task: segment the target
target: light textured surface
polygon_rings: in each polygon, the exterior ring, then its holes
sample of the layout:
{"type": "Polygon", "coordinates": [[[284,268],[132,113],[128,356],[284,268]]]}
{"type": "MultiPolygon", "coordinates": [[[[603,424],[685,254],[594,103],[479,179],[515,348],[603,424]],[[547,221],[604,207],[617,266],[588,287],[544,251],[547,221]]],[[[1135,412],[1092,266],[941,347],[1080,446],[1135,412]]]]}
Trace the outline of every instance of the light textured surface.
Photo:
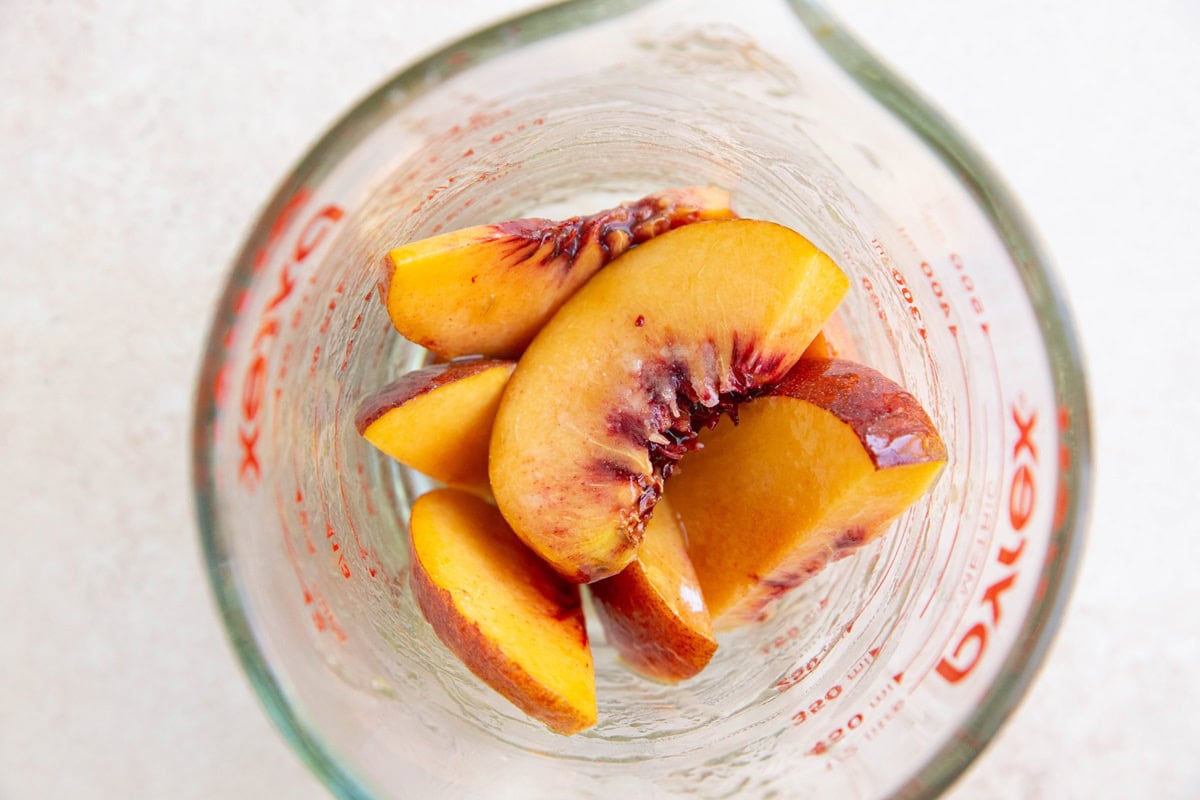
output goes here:
{"type": "MultiPolygon", "coordinates": [[[[203,575],[188,490],[188,420],[191,388],[208,314],[245,225],[285,171],[334,116],[398,66],[465,31],[532,4],[526,1],[386,2],[139,3],[74,1],[0,4],[0,504],[5,516],[0,578],[0,798],[317,797],[325,793],[273,730],[226,646],[203,575]]],[[[1200,598],[1191,572],[1200,557],[1196,437],[1199,259],[1193,237],[1200,214],[1200,6],[1186,0],[1149,0],[1137,6],[1034,0],[984,7],[941,0],[841,0],[842,17],[958,122],[1006,176],[1047,239],[1076,313],[1091,368],[1098,465],[1092,532],[1070,611],[1042,675],[1008,726],[953,792],[957,798],[1200,797],[1200,678],[1200,598]]]]}

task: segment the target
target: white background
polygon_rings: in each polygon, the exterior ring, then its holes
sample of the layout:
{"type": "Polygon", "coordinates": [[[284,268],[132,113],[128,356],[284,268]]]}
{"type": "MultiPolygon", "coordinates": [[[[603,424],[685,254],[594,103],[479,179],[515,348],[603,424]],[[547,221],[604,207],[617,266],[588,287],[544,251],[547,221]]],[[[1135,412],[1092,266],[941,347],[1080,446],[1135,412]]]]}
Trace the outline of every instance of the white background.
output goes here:
{"type": "MultiPolygon", "coordinates": [[[[399,66],[467,31],[533,4],[516,0],[324,2],[303,0],[0,3],[0,543],[0,797],[310,798],[325,794],[268,723],[224,640],[201,566],[187,485],[190,392],[206,324],[227,264],[253,215],[283,173],[336,115],[399,66]]],[[[1145,0],[1137,4],[1036,0],[983,4],[928,0],[841,0],[836,13],[958,122],[1005,175],[1048,242],[1077,317],[1090,367],[1098,465],[1092,528],[1069,613],[1041,676],[1009,724],[955,790],[954,797],[1200,797],[1200,614],[1194,573],[1200,560],[1200,381],[1197,377],[1200,199],[1200,5],[1190,0],[1145,0]]]]}

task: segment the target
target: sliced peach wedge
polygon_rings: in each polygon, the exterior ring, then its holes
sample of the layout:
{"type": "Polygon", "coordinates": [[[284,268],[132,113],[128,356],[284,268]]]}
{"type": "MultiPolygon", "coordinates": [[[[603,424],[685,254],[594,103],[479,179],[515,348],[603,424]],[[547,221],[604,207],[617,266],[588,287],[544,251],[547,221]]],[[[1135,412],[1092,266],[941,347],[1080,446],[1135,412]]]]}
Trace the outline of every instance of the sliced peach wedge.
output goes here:
{"type": "Polygon", "coordinates": [[[946,449],[931,420],[915,398],[885,376],[863,365],[843,360],[802,359],[770,394],[742,407],[738,425],[723,424],[699,436],[703,448],[688,456],[667,485],[688,539],[689,552],[718,631],[760,619],[769,614],[777,598],[821,570],[829,562],[876,538],[905,510],[928,490],[946,463],[946,449]]]}
{"type": "Polygon", "coordinates": [[[566,299],[600,269],[632,247],[669,230],[698,221],[732,217],[729,193],[716,187],[696,186],[665,191],[598,213],[560,221],[534,218],[477,226],[424,239],[391,250],[385,258],[388,313],[400,334],[441,356],[451,357],[470,354],[515,358],[566,299]]]}
{"type": "Polygon", "coordinates": [[[673,464],[688,450],[698,431],[745,400],[767,391],[788,372],[845,294],[849,282],[833,262],[798,233],[769,222],[746,220],[705,221],[672,230],[630,251],[598,273],[563,305],[524,352],[500,401],[490,446],[489,473],[497,506],[519,537],[544,559],[572,581],[589,582],[619,573],[632,559],[673,464]]]}
{"type": "Polygon", "coordinates": [[[543,563],[514,536],[494,506],[472,494],[453,489],[439,489],[419,497],[413,505],[410,528],[412,547],[411,585],[422,612],[440,639],[474,674],[530,716],[557,732],[569,735],[595,725],[597,718],[594,670],[578,588],[543,563]]]}
{"type": "Polygon", "coordinates": [[[835,352],[823,329],[816,336],[808,346],[801,357],[807,359],[822,358],[830,358],[835,356],[835,352]]]}
{"type": "Polygon", "coordinates": [[[481,494],[489,494],[487,468],[488,445],[501,394],[514,367],[515,362],[476,358],[443,363],[408,373],[371,395],[360,405],[355,421],[358,432],[378,449],[402,463],[448,485],[463,488],[481,494]]]}
{"type": "Polygon", "coordinates": [[[696,575],[688,556],[682,532],[665,496],[659,502],[646,528],[635,559],[619,574],[589,585],[598,616],[604,627],[608,641],[627,664],[640,673],[664,682],[674,683],[694,676],[706,666],[717,649],[711,622],[696,575]]]}

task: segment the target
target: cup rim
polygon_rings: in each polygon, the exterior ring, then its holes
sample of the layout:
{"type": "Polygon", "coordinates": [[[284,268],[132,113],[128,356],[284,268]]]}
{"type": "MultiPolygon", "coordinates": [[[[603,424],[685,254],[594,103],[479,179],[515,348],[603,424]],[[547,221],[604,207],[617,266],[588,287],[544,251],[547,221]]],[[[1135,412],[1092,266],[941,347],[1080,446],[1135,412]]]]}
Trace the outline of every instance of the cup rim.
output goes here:
{"type": "MultiPolygon", "coordinates": [[[[1063,615],[1078,568],[1092,492],[1090,412],[1081,349],[1065,299],[1034,230],[1001,178],[942,114],[848,32],[836,18],[809,0],[785,0],[816,43],[848,76],[903,123],[953,172],[990,221],[1014,262],[1034,310],[1050,357],[1057,408],[1069,414],[1070,430],[1060,432],[1071,451],[1070,463],[1062,470],[1056,501],[1064,503],[1063,517],[1051,534],[1051,548],[1038,580],[1042,599],[1032,606],[998,674],[973,712],[895,794],[902,797],[933,797],[942,793],[965,772],[1016,708],[1039,671],[1063,615]]],[[[261,210],[232,263],[209,330],[194,396],[191,454],[196,513],[207,574],[229,641],[269,717],[313,775],[338,797],[368,800],[374,796],[350,771],[323,737],[292,707],[252,631],[215,517],[215,485],[210,455],[216,404],[212,391],[223,358],[225,333],[233,327],[237,296],[252,283],[254,253],[268,240],[273,223],[296,193],[359,143],[398,102],[406,102],[431,87],[484,62],[528,45],[654,4],[657,0],[570,0],[518,15],[461,38],[389,77],[333,123],[288,173],[261,210]]]]}

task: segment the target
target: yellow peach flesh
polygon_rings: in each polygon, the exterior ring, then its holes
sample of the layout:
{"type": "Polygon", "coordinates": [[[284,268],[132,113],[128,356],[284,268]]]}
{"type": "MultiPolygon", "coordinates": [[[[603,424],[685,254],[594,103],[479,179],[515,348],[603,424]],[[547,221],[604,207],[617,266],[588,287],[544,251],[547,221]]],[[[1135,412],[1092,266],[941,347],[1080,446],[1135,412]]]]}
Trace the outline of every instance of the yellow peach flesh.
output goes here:
{"type": "Polygon", "coordinates": [[[424,494],[413,505],[411,527],[413,588],[423,613],[441,639],[477,676],[525,712],[560,733],[571,734],[596,724],[597,716],[593,664],[577,586],[565,581],[519,542],[492,505],[473,495],[450,488],[424,494]]]}
{"type": "Polygon", "coordinates": [[[847,290],[847,279],[835,265],[801,235],[776,224],[747,220],[700,222],[664,234],[631,251],[592,278],[545,326],[520,359],[501,400],[490,448],[489,473],[498,506],[520,538],[564,575],[582,583],[616,574],[633,559],[647,516],[661,493],[663,465],[677,457],[675,447],[693,437],[695,424],[720,413],[725,406],[779,380],[796,361],[847,290]]]}
{"type": "Polygon", "coordinates": [[[876,538],[899,515],[926,492],[945,464],[945,448],[926,414],[914,398],[873,370],[846,361],[801,361],[775,393],[742,406],[737,427],[725,422],[700,436],[703,448],[687,456],[667,485],[688,540],[690,554],[718,631],[763,618],[780,595],[822,569],[829,561],[876,538]],[[855,378],[837,384],[826,364],[839,365],[836,378],[855,378]]]}
{"type": "Polygon", "coordinates": [[[364,401],[356,421],[362,435],[378,449],[400,462],[446,484],[483,494],[490,494],[487,472],[487,449],[501,394],[515,365],[511,362],[478,359],[472,361],[441,364],[408,374],[364,401]]]}
{"type": "Polygon", "coordinates": [[[590,588],[609,642],[632,668],[650,677],[672,683],[692,677],[705,667],[717,648],[708,611],[694,569],[689,560],[681,529],[667,499],[663,498],[656,507],[634,560],[619,575],[591,584],[590,588]]]}
{"type": "Polygon", "coordinates": [[[385,258],[388,312],[398,332],[443,357],[476,354],[516,358],[552,314],[592,275],[629,248],[676,227],[703,220],[732,217],[728,192],[715,187],[697,186],[665,191],[597,214],[560,221],[536,218],[477,226],[417,241],[391,250],[385,258]]]}

